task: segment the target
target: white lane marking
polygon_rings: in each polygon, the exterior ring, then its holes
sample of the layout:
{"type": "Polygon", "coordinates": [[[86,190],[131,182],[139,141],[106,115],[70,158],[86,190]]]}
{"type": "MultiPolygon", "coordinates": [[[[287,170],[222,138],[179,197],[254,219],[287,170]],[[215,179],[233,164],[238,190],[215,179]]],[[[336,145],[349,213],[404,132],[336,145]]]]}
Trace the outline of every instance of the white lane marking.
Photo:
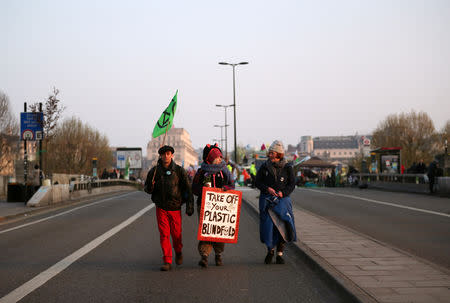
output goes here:
{"type": "Polygon", "coordinates": [[[400,208],[416,211],[430,214],[442,216],[446,217],[450,217],[450,215],[445,213],[438,212],[422,209],[411,207],[401,205],[392,203],[375,200],[361,197],[344,194],[333,193],[324,191],[309,189],[304,189],[302,190],[307,190],[315,192],[327,194],[332,195],[341,196],[356,199],[358,199],[374,203],[400,208]]]}
{"type": "Polygon", "coordinates": [[[100,200],[96,202],[81,206],[72,209],[52,216],[44,218],[28,223],[11,228],[0,231],[0,235],[1,234],[15,230],[28,226],[32,225],[52,219],[69,213],[80,209],[98,204],[117,198],[121,198],[130,194],[132,193],[128,193],[121,195],[108,198],[100,200]]]}
{"type": "Polygon", "coordinates": [[[154,204],[152,203],[134,215],[123,222],[87,244],[73,253],[30,280],[0,299],[0,303],[10,303],[17,302],[38,288],[57,275],[76,261],[91,251],[124,228],[132,223],[148,211],[154,207],[154,204]]]}

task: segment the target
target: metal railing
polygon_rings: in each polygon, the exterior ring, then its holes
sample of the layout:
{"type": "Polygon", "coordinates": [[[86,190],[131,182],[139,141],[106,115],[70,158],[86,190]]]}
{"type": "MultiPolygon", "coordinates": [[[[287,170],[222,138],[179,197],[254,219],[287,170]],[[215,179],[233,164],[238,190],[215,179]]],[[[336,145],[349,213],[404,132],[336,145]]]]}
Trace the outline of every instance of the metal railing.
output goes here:
{"type": "Polygon", "coordinates": [[[107,187],[116,186],[132,186],[137,188],[135,189],[141,190],[143,187],[142,183],[134,181],[127,180],[121,179],[109,179],[105,180],[88,177],[83,180],[77,181],[71,181],[69,187],[71,192],[73,192],[82,190],[86,190],[90,192],[95,188],[107,187]]]}
{"type": "Polygon", "coordinates": [[[357,173],[352,175],[352,177],[357,179],[357,180],[370,183],[371,182],[382,182],[399,183],[420,184],[424,184],[428,183],[428,178],[426,174],[367,174],[357,173]]]}

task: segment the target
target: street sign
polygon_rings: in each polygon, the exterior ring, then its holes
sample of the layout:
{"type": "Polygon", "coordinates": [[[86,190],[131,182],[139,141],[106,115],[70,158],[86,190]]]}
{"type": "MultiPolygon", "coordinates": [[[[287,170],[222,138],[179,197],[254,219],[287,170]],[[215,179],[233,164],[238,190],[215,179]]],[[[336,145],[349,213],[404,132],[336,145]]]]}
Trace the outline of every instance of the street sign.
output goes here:
{"type": "Polygon", "coordinates": [[[129,161],[129,169],[141,169],[142,167],[142,149],[140,148],[124,148],[121,147],[117,148],[117,162],[116,167],[119,169],[125,169],[127,160],[129,161]]]}
{"type": "Polygon", "coordinates": [[[21,140],[38,141],[43,139],[43,112],[21,112],[21,140]]]}

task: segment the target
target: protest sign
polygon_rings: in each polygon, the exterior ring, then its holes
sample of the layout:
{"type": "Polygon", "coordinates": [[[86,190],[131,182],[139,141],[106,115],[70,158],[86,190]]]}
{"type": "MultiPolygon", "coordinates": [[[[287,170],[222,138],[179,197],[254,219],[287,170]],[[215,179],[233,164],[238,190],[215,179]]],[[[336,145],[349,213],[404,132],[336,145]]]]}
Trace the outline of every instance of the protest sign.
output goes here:
{"type": "Polygon", "coordinates": [[[216,188],[203,187],[201,208],[200,215],[200,221],[198,231],[198,240],[205,241],[223,242],[230,243],[236,243],[238,238],[238,234],[242,194],[240,191],[230,190],[226,191],[216,188]]]}

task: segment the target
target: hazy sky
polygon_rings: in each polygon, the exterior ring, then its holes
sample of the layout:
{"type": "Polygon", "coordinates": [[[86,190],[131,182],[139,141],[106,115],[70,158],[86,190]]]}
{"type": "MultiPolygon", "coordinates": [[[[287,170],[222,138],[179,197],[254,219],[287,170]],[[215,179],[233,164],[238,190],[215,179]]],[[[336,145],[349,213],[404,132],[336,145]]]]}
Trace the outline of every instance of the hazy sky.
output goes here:
{"type": "MultiPolygon", "coordinates": [[[[414,110],[428,113],[439,130],[450,117],[450,1],[427,0],[279,1],[197,1],[64,1],[0,0],[0,89],[9,96],[15,114],[19,117],[24,102],[44,101],[55,85],[60,91],[60,98],[66,107],[64,117],[76,116],[106,135],[113,146],[141,147],[145,148],[157,120],[178,88],[179,98],[174,126],[185,128],[190,134],[195,149],[220,137],[220,128],[214,128],[213,124],[224,124],[224,110],[214,104],[232,104],[232,67],[219,65],[219,61],[234,62],[249,61],[249,65],[236,67],[237,143],[259,147],[264,142],[280,139],[286,144],[297,144],[302,136],[369,134],[388,114],[414,110]]],[[[229,151],[233,146],[233,125],[228,130],[229,151]]],[[[228,109],[228,121],[233,122],[232,108],[228,109]]]]}

